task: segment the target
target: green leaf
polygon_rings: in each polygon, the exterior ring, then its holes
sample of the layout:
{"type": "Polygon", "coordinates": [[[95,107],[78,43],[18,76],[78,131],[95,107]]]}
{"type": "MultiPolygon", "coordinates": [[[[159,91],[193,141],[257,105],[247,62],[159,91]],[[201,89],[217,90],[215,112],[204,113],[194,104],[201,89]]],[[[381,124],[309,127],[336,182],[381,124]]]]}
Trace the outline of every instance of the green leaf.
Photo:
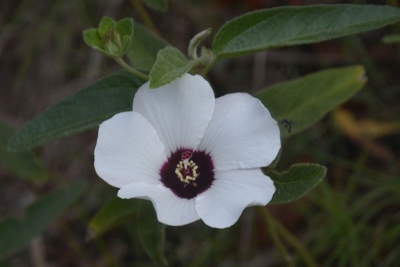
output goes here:
{"type": "Polygon", "coordinates": [[[52,140],[85,131],[96,127],[105,120],[120,112],[132,110],[133,97],[136,91],[144,82],[135,76],[125,71],[121,71],[107,76],[97,81],[93,84],[53,105],[27,123],[10,138],[8,149],[15,151],[27,149],[43,144],[52,140]]]}
{"type": "Polygon", "coordinates": [[[156,61],[151,71],[149,76],[150,80],[150,88],[157,88],[164,85],[169,83],[180,77],[187,72],[199,62],[193,60],[187,61],[186,57],[177,49],[169,46],[168,46],[158,52],[156,61]]]}
{"type": "Polygon", "coordinates": [[[110,29],[111,28],[115,28],[117,24],[112,18],[105,16],[104,16],[100,22],[99,24],[98,33],[101,39],[102,38],[107,34],[107,33],[110,29]]]}
{"type": "Polygon", "coordinates": [[[243,15],[227,22],[219,31],[214,38],[213,47],[214,53],[219,57],[233,57],[252,53],[271,48],[320,42],[331,39],[361,32],[386,26],[400,21],[400,9],[388,6],[368,5],[357,5],[344,4],[340,5],[313,5],[297,7],[281,7],[255,11],[243,15]]]}
{"type": "Polygon", "coordinates": [[[119,56],[121,57],[125,54],[129,47],[131,43],[132,38],[134,35],[134,24],[133,19],[129,18],[125,18],[118,21],[118,22],[115,29],[117,33],[121,36],[121,47],[119,51],[119,56]]]}
{"type": "Polygon", "coordinates": [[[127,51],[127,55],[132,63],[134,68],[150,72],[156,60],[157,54],[160,50],[167,46],[167,42],[160,38],[155,35],[151,32],[145,27],[135,22],[135,33],[132,40],[130,45],[127,51]]]}
{"type": "Polygon", "coordinates": [[[115,55],[105,50],[104,51],[104,46],[100,37],[98,33],[98,30],[94,28],[92,28],[83,31],[83,38],[86,44],[92,48],[96,50],[106,56],[114,58],[116,57],[115,55]]]}
{"type": "Polygon", "coordinates": [[[138,234],[143,248],[149,257],[154,261],[164,266],[168,265],[167,261],[164,255],[165,233],[165,226],[158,222],[155,211],[151,202],[145,200],[142,204],[140,208],[139,215],[137,218],[138,228],[138,234]]]}
{"type": "Polygon", "coordinates": [[[12,153],[7,150],[7,145],[8,141],[12,134],[13,134],[14,130],[8,126],[4,124],[0,123],[0,165],[2,165],[11,171],[15,173],[24,179],[34,182],[44,181],[48,179],[48,176],[42,164],[37,158],[33,152],[29,151],[25,151],[17,153],[12,153]]]}
{"type": "Polygon", "coordinates": [[[138,212],[139,206],[142,200],[134,199],[122,199],[115,197],[105,204],[94,216],[90,221],[88,226],[89,236],[93,238],[97,237],[105,233],[111,229],[122,224],[124,222],[138,212]]]}
{"type": "Polygon", "coordinates": [[[157,11],[162,12],[166,12],[168,8],[168,1],[166,0],[140,0],[150,8],[157,11]]]}
{"type": "Polygon", "coordinates": [[[117,22],[116,26],[115,27],[116,32],[122,37],[125,36],[132,38],[134,34],[134,23],[132,18],[124,18],[117,22]]]}
{"type": "Polygon", "coordinates": [[[34,237],[41,232],[55,219],[62,214],[67,207],[77,200],[83,191],[86,183],[80,182],[68,187],[41,197],[28,207],[25,217],[21,220],[10,216],[5,217],[0,223],[0,259],[7,257],[21,249],[34,237]]]}
{"type": "Polygon", "coordinates": [[[318,184],[322,181],[326,174],[326,167],[316,164],[295,164],[290,167],[290,169],[282,173],[279,173],[273,170],[267,171],[266,174],[273,180],[276,190],[270,203],[273,204],[279,204],[288,203],[293,201],[303,196],[318,184]]]}
{"type": "Polygon", "coordinates": [[[291,133],[281,125],[281,135],[285,136],[302,131],[313,125],[329,112],[347,100],[363,87],[368,79],[364,76],[365,72],[363,66],[350,66],[352,67],[335,68],[317,72],[295,80],[279,83],[261,90],[255,94],[267,108],[271,113],[272,117],[279,122],[283,119],[294,122],[291,133]]]}
{"type": "Polygon", "coordinates": [[[400,44],[400,34],[390,34],[392,35],[387,35],[383,37],[382,42],[386,44],[400,44]]]}
{"type": "Polygon", "coordinates": [[[122,40],[122,45],[119,51],[119,56],[121,57],[125,54],[128,49],[130,44],[131,44],[131,38],[127,36],[124,36],[122,40]]]}
{"type": "Polygon", "coordinates": [[[123,56],[127,50],[131,42],[134,32],[134,24],[133,19],[129,18],[121,19],[118,23],[109,17],[103,17],[99,25],[99,28],[97,29],[92,28],[84,31],[83,36],[85,43],[94,49],[100,52],[106,56],[113,58],[118,58],[123,56]]]}
{"type": "Polygon", "coordinates": [[[89,46],[93,48],[97,48],[102,49],[103,46],[101,38],[98,33],[98,30],[94,28],[91,28],[83,31],[83,36],[85,43],[89,46]]]}

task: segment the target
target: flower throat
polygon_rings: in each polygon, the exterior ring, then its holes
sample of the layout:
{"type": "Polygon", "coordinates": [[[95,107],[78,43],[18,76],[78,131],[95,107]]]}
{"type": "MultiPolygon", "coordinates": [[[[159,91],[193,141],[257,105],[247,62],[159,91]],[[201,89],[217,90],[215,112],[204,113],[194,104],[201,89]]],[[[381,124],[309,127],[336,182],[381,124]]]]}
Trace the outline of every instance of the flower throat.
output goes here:
{"type": "Polygon", "coordinates": [[[177,196],[181,198],[190,199],[205,191],[210,188],[214,179],[214,166],[210,155],[203,151],[194,151],[189,149],[181,148],[171,154],[160,170],[160,181],[177,196]]]}
{"type": "Polygon", "coordinates": [[[191,160],[193,153],[190,151],[185,151],[182,153],[181,160],[177,165],[175,172],[177,176],[181,182],[185,183],[184,188],[188,184],[192,184],[193,186],[197,186],[196,180],[199,175],[200,174],[196,171],[198,170],[198,166],[191,160]]]}

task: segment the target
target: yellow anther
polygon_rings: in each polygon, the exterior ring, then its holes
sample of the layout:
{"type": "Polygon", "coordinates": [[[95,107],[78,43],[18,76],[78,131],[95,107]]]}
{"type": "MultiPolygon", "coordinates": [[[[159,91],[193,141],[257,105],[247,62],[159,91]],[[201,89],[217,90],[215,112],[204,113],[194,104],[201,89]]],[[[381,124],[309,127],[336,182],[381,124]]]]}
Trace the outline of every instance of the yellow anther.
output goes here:
{"type": "Polygon", "coordinates": [[[175,170],[175,172],[180,180],[182,181],[183,180],[183,176],[178,168],[175,170]]]}
{"type": "MultiPolygon", "coordinates": [[[[185,161],[180,161],[177,165],[175,172],[180,181],[186,184],[190,184],[192,180],[194,182],[199,175],[197,172],[198,166],[192,161],[193,160],[189,161],[183,160],[185,161]],[[185,168],[186,171],[188,166],[191,170],[192,174],[192,176],[188,175],[184,176],[182,173],[182,172],[185,168]]],[[[196,182],[192,184],[195,186],[197,186],[196,182]]]]}

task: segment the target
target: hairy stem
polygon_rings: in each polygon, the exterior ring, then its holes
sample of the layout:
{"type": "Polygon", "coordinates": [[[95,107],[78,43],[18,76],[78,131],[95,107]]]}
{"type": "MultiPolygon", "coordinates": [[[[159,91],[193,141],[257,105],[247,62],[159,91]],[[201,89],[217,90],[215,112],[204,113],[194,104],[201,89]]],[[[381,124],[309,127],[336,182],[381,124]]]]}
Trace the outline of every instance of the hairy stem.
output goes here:
{"type": "Polygon", "coordinates": [[[201,73],[202,76],[205,77],[209,71],[216,63],[218,59],[215,57],[212,62],[205,67],[201,73]]]}
{"type": "Polygon", "coordinates": [[[121,58],[116,58],[115,61],[123,68],[129,72],[140,78],[145,80],[149,80],[149,77],[145,74],[135,69],[134,69],[130,66],[121,58]]]}

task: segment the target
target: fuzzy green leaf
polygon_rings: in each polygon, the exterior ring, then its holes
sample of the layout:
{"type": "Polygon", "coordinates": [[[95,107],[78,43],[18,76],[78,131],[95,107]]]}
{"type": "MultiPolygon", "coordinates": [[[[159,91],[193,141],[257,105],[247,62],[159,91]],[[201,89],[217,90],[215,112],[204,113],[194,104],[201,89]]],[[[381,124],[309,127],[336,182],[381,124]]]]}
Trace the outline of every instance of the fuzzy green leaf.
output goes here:
{"type": "Polygon", "coordinates": [[[165,266],[167,265],[167,261],[164,255],[165,231],[165,226],[158,222],[156,214],[152,204],[148,201],[142,203],[140,208],[139,215],[137,218],[138,234],[143,248],[147,254],[153,261],[157,263],[165,266]]]}
{"type": "Polygon", "coordinates": [[[169,83],[180,77],[187,72],[199,62],[193,60],[187,61],[186,57],[177,49],[169,46],[168,46],[158,52],[156,61],[151,71],[149,76],[150,80],[150,88],[157,88],[164,85],[169,83]]]}
{"type": "Polygon", "coordinates": [[[313,5],[297,7],[281,7],[255,11],[243,15],[227,22],[219,31],[214,38],[213,47],[214,53],[219,57],[233,57],[252,53],[266,49],[287,46],[314,43],[361,32],[386,26],[400,21],[400,9],[388,6],[370,5],[360,5],[343,4],[339,5],[313,5]]]}
{"type": "Polygon", "coordinates": [[[127,36],[131,38],[133,37],[134,33],[134,24],[133,19],[129,18],[124,18],[117,22],[116,26],[115,27],[116,32],[122,37],[127,36]]]}
{"type": "Polygon", "coordinates": [[[266,174],[273,180],[276,190],[270,203],[273,204],[279,204],[288,203],[293,201],[303,196],[318,184],[325,177],[326,173],[326,167],[316,164],[295,164],[290,167],[290,169],[282,173],[279,173],[273,170],[267,171],[266,174]]]}
{"type": "Polygon", "coordinates": [[[145,27],[135,22],[135,33],[132,40],[131,44],[127,51],[127,55],[132,63],[134,68],[150,72],[156,60],[157,54],[160,50],[167,46],[167,42],[160,38],[155,35],[151,32],[145,27]]]}
{"type": "Polygon", "coordinates": [[[91,47],[94,48],[102,49],[103,45],[101,39],[101,38],[98,33],[98,30],[94,28],[92,28],[83,31],[83,38],[86,44],[91,47]]]}
{"type": "Polygon", "coordinates": [[[14,151],[28,149],[45,143],[55,139],[82,132],[89,129],[96,128],[100,123],[118,113],[126,111],[132,110],[133,97],[136,91],[144,82],[132,74],[122,71],[107,76],[97,81],[93,84],[53,105],[27,123],[10,138],[8,149],[14,151]]]}
{"type": "Polygon", "coordinates": [[[55,219],[62,214],[67,207],[77,200],[83,191],[86,183],[79,182],[68,187],[52,193],[42,196],[30,206],[29,206],[23,219],[19,219],[9,216],[0,221],[0,259],[7,257],[21,249],[34,237],[41,232],[55,219]]]}
{"type": "Polygon", "coordinates": [[[166,0],[140,0],[150,8],[157,11],[162,12],[166,12],[168,9],[168,1],[166,0]]]}
{"type": "Polygon", "coordinates": [[[104,49],[104,46],[100,37],[97,29],[93,28],[82,31],[84,32],[83,33],[83,38],[86,44],[104,55],[109,57],[116,58],[117,56],[104,49]]]}
{"type": "Polygon", "coordinates": [[[43,166],[33,152],[29,151],[25,151],[16,153],[10,152],[7,149],[7,144],[9,139],[15,131],[8,126],[0,123],[0,165],[2,165],[22,178],[34,182],[38,182],[47,180],[48,176],[43,166]]]}
{"type": "Polygon", "coordinates": [[[84,42],[94,49],[100,52],[104,55],[113,58],[118,58],[123,56],[127,50],[129,46],[134,33],[134,24],[133,19],[129,18],[124,18],[117,22],[109,17],[103,17],[99,25],[99,29],[94,29],[94,28],[86,30],[83,33],[84,42]]]}
{"type": "Polygon", "coordinates": [[[115,29],[118,34],[120,35],[121,39],[121,47],[118,54],[121,57],[125,54],[129,47],[131,43],[131,41],[134,35],[134,24],[133,19],[129,18],[125,18],[118,21],[118,22],[115,29]]]}
{"type": "Polygon", "coordinates": [[[115,197],[104,205],[94,216],[90,221],[88,227],[89,236],[92,238],[95,238],[103,234],[113,228],[120,225],[128,219],[138,212],[139,206],[142,200],[134,199],[122,199],[115,197]]]}
{"type": "Polygon", "coordinates": [[[271,113],[272,117],[279,122],[283,119],[294,122],[291,133],[281,125],[281,136],[287,136],[304,130],[317,122],[330,111],[342,104],[362,88],[366,82],[365,71],[363,66],[350,66],[352,67],[335,68],[317,72],[295,80],[279,83],[261,90],[254,95],[259,98],[271,113]]]}
{"type": "Polygon", "coordinates": [[[120,57],[122,57],[127,51],[131,43],[131,38],[127,36],[124,36],[122,40],[122,45],[119,52],[120,57]]]}
{"type": "Polygon", "coordinates": [[[117,24],[112,18],[105,16],[104,16],[100,22],[99,24],[98,33],[101,39],[102,38],[103,38],[106,33],[111,29],[109,28],[115,28],[117,24]]]}

